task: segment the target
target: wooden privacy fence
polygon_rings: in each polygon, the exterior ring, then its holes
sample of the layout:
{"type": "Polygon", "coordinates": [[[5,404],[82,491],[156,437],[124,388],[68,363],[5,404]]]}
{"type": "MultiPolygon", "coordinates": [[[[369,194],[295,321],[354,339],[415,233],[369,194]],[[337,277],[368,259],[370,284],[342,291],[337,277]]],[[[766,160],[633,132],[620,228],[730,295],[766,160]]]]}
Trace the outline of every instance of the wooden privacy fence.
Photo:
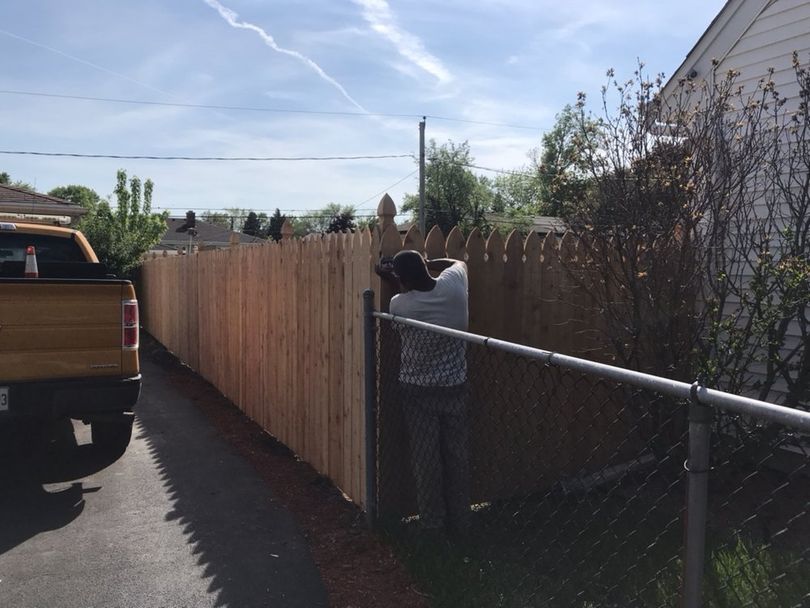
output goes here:
{"type": "Polygon", "coordinates": [[[392,255],[405,248],[423,251],[430,257],[449,257],[468,261],[470,285],[470,331],[561,352],[589,356],[599,348],[592,311],[586,296],[570,278],[560,262],[577,258],[572,238],[531,233],[525,238],[513,231],[505,240],[496,230],[486,240],[477,229],[465,240],[457,227],[445,239],[436,227],[424,239],[414,227],[402,239],[393,221],[397,209],[386,194],[378,207],[379,223],[374,230],[293,239],[287,224],[283,240],[181,256],[153,258],[144,262],[139,285],[144,329],[217,388],[249,416],[342,489],[355,502],[365,506],[364,393],[362,291],[370,286],[376,292],[378,309],[386,310],[391,293],[372,271],[380,255],[392,255]]]}

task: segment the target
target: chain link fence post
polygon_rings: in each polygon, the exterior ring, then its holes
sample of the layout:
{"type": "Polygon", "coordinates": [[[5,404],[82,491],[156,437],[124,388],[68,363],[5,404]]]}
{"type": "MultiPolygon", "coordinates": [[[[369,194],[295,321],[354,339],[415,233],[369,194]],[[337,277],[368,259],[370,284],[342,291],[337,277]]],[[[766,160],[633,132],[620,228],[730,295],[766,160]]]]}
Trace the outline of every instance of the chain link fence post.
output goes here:
{"type": "Polygon", "coordinates": [[[377,486],[376,482],[377,472],[377,432],[376,415],[377,393],[376,344],[374,310],[374,290],[367,289],[363,292],[364,312],[364,362],[365,384],[365,409],[364,413],[365,431],[365,460],[366,464],[365,477],[366,517],[368,528],[373,529],[377,515],[377,486]]]}
{"type": "Polygon", "coordinates": [[[701,404],[696,396],[699,384],[695,382],[692,386],[689,410],[688,459],[685,465],[687,476],[686,530],[683,589],[683,608],[699,608],[702,604],[702,586],[705,564],[705,554],[708,499],[708,479],[710,455],[711,427],[714,412],[711,407],[701,404]]]}

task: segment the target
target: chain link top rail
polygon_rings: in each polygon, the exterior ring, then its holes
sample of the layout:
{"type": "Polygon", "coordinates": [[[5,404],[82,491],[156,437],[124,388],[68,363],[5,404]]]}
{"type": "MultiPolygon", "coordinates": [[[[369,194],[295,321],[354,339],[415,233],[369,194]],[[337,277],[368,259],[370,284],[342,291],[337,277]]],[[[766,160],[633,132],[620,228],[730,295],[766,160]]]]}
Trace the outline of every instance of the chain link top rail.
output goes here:
{"type": "Polygon", "coordinates": [[[705,387],[698,384],[691,384],[549,351],[435,325],[386,313],[373,312],[375,318],[421,329],[486,347],[533,359],[568,370],[582,372],[645,389],[656,391],[677,399],[688,400],[738,414],[751,415],[810,433],[810,412],[782,406],[705,387]]]}

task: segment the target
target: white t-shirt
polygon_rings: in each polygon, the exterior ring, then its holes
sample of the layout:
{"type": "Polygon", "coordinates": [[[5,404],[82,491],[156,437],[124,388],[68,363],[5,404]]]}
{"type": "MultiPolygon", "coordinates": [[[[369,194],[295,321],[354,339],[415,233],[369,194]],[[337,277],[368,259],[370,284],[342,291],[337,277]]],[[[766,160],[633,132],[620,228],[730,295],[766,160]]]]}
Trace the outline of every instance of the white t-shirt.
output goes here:
{"type": "MultiPolygon", "coordinates": [[[[456,386],[466,382],[466,342],[412,327],[398,325],[402,343],[399,380],[404,383],[422,386],[456,386]]],[[[429,291],[414,290],[394,296],[390,303],[390,314],[463,331],[468,330],[468,281],[466,264],[459,262],[441,272],[433,289],[429,291]]]]}

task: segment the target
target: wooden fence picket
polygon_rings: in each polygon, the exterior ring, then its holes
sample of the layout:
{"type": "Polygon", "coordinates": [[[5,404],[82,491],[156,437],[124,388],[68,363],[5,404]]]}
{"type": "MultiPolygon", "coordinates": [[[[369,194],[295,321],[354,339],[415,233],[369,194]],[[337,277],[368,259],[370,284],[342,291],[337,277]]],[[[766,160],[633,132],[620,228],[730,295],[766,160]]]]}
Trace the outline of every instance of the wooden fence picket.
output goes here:
{"type": "MultiPolygon", "coordinates": [[[[380,201],[378,226],[359,232],[292,239],[290,225],[285,225],[282,241],[149,259],[143,265],[139,288],[144,328],[208,380],[254,420],[332,480],[356,503],[365,504],[365,461],[363,289],[374,288],[377,308],[386,311],[393,292],[372,272],[381,255],[393,255],[404,249],[415,249],[429,256],[466,260],[469,271],[470,331],[569,353],[592,348],[593,341],[585,331],[598,326],[583,306],[583,295],[561,268],[561,262],[579,255],[571,236],[560,240],[550,235],[511,233],[506,240],[496,230],[485,240],[477,228],[466,239],[457,226],[445,238],[436,226],[425,237],[413,226],[403,239],[393,222],[397,210],[387,195],[380,201]]],[[[545,467],[543,446],[532,446],[526,453],[515,455],[493,441],[509,442],[503,432],[485,428],[476,430],[473,440],[492,460],[476,462],[478,474],[511,461],[545,467]]],[[[404,451],[403,428],[381,429],[380,441],[397,441],[404,451]]],[[[506,388],[515,399],[534,390],[526,378],[506,388]]],[[[500,412],[504,416],[519,416],[522,424],[537,424],[530,409],[500,412]]],[[[483,396],[497,397],[498,384],[482,379],[476,379],[483,396]]],[[[490,495],[506,492],[495,483],[477,481],[478,493],[490,495]]],[[[398,414],[388,412],[383,424],[402,425],[398,414]]],[[[380,356],[396,366],[396,352],[388,350],[380,356]]],[[[531,490],[531,480],[526,480],[524,489],[531,490]]]]}

